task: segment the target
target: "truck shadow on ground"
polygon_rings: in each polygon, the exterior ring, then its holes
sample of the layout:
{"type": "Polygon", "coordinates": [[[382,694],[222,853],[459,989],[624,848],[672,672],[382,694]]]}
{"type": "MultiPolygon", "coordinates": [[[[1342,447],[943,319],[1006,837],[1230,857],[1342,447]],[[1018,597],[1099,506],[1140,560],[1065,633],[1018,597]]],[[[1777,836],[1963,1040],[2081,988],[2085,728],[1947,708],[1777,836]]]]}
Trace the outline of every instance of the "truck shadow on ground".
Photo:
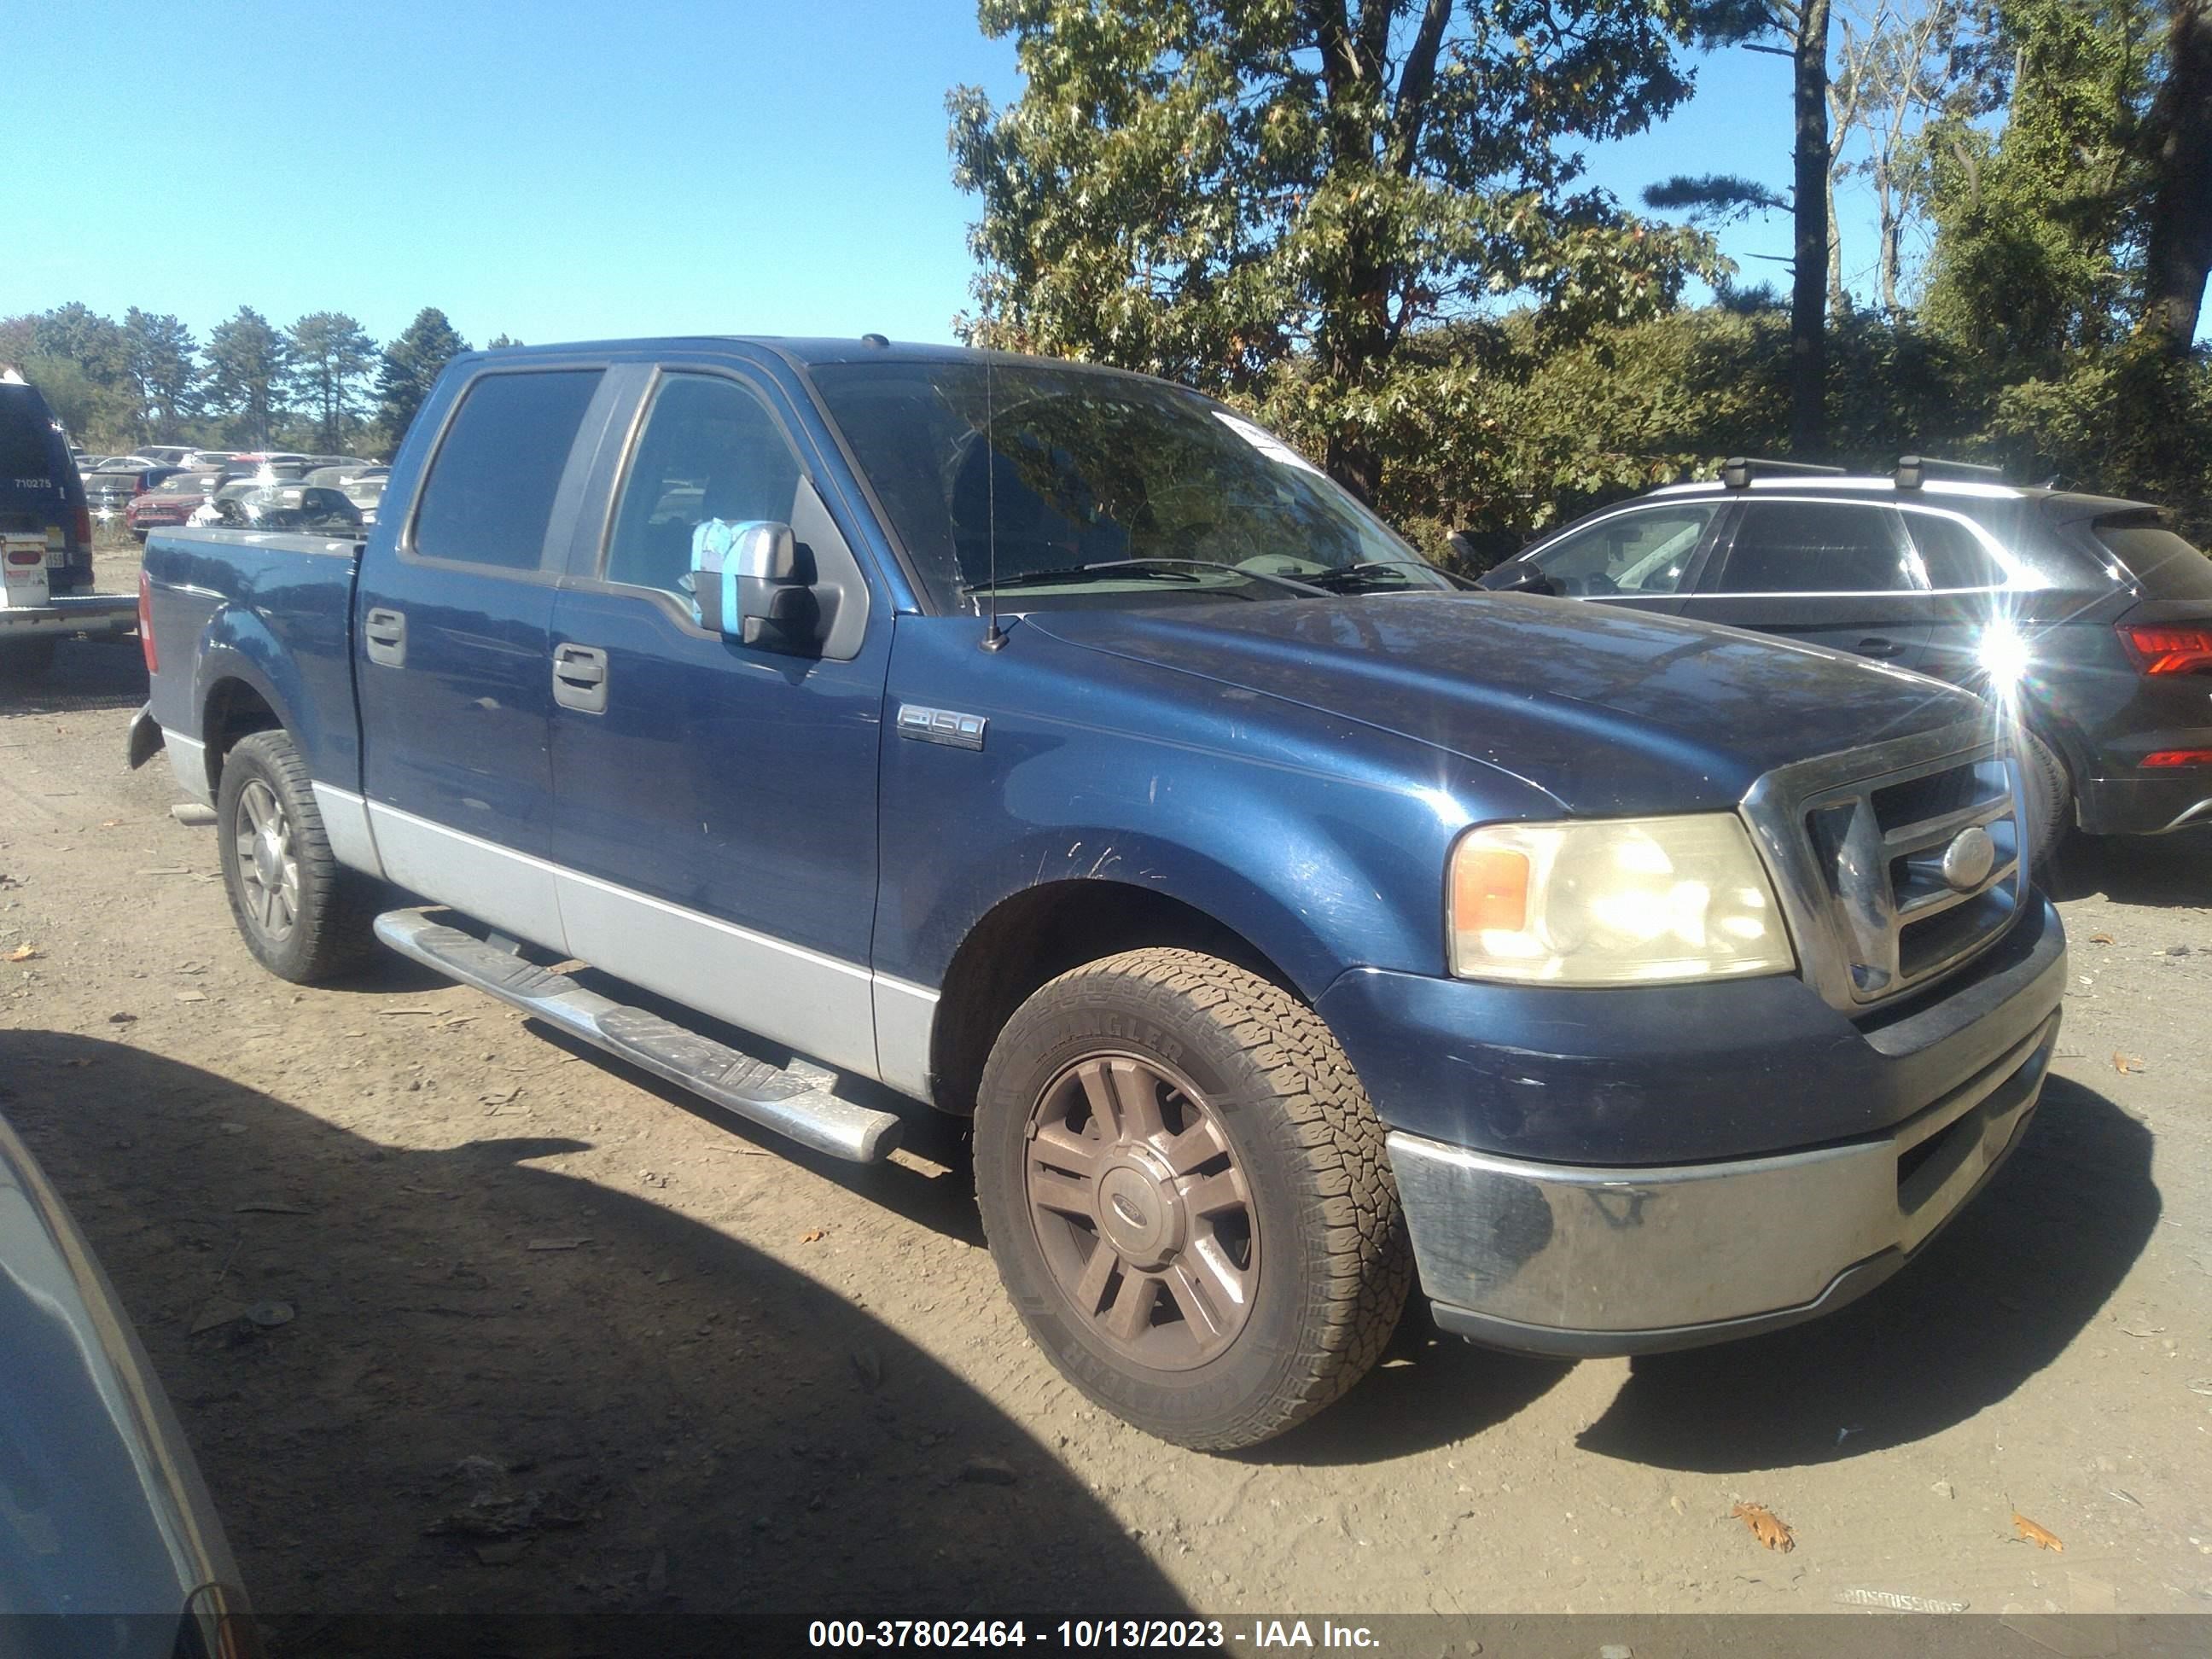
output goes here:
{"type": "MultiPolygon", "coordinates": [[[[1030,1616],[1108,1605],[1115,1614],[1181,1611],[1174,1589],[1103,1507],[1019,1426],[955,1375],[864,1310],[709,1224],[539,1164],[591,1150],[575,1140],[486,1140],[434,1152],[386,1147],[218,1075],[119,1044],[48,1030],[0,1036],[0,1107],[27,1136],[93,1242],[180,1412],[260,1612],[307,1620],[369,1613],[804,1612],[809,1614],[1030,1616]],[[295,1316],[266,1330],[239,1316],[246,1307],[281,1300],[295,1316]]],[[[372,1651],[335,1626],[295,1651],[372,1651]]]]}
{"type": "Polygon", "coordinates": [[[1960,1423],[2014,1392],[2052,1362],[2099,1316],[2151,1237],[2162,1207],[2150,1174],[2152,1133],[2102,1096],[2068,1079],[2053,1079],[2016,1154],[1911,1265],[1869,1297],[1826,1318],[1746,1342],[1638,1359],[1610,1409],[1579,1437],[1584,1449],[1657,1467],[1715,1474],[1832,1462],[1917,1440],[1960,1423]]]}
{"type": "MultiPolygon", "coordinates": [[[[2159,836],[2069,836],[2059,848],[2043,884],[2052,897],[2063,901],[2100,895],[2119,903],[2168,908],[2212,908],[2212,827],[2179,830],[2159,836]]],[[[2199,942],[2201,948],[2212,948],[2212,938],[2199,942]]]]}
{"type": "MultiPolygon", "coordinates": [[[[0,669],[0,714],[73,713],[137,708],[147,701],[149,681],[137,641],[133,637],[117,641],[64,640],[58,644],[52,667],[34,676],[15,676],[0,669]]],[[[122,732],[118,729],[116,754],[121,754],[122,732]]]]}

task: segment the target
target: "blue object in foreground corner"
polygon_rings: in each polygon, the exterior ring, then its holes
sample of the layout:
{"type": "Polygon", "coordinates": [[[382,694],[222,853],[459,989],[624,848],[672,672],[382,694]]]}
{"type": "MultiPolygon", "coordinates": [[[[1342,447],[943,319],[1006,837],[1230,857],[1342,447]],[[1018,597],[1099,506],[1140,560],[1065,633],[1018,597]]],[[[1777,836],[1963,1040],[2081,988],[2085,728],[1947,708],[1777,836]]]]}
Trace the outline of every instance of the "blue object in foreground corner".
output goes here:
{"type": "Polygon", "coordinates": [[[259,1650],[237,1572],[188,1447],[126,1315],[76,1224],[20,1138],[0,1121],[0,1618],[15,1654],[165,1659],[188,1653],[249,1655],[259,1650]]]}

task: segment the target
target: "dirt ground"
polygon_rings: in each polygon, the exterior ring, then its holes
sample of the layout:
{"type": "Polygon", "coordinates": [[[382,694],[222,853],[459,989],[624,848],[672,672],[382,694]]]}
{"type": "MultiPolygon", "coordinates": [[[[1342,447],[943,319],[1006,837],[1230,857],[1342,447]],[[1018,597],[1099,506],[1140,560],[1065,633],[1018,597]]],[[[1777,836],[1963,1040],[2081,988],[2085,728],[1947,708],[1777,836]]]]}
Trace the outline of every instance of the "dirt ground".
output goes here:
{"type": "MultiPolygon", "coordinates": [[[[641,1609],[896,1613],[1826,1611],[1918,1599],[1981,1611],[2212,1612],[2212,837],[2074,846],[2061,884],[2075,973],[2057,1071],[2027,1143],[1990,1189],[1905,1275],[1830,1320],[1731,1347],[1578,1366],[1503,1357],[1442,1337],[1416,1311],[1381,1370],[1315,1424],[1243,1456],[1193,1455],[1150,1440],[1088,1406],[1026,1343],[983,1251],[958,1137],[928,1125],[889,1165],[857,1169],[805,1156],[397,958],[358,987],[301,992],[259,971],[233,934],[210,830],[179,826],[167,765],[125,770],[124,731],[145,684],[135,647],[73,643],[46,681],[0,690],[0,1109],[27,1135],[102,1255],[192,1438],[255,1600],[264,1613],[641,1609]],[[1765,1550],[1730,1508],[1765,1504],[1795,1530],[1793,1551],[1765,1550]],[[272,1301],[296,1316],[266,1329],[239,1316],[272,1301]],[[2016,1512],[2063,1542],[2059,1553],[2022,1540],[2016,1512]]],[[[103,591],[136,581],[128,548],[102,559],[103,591]]]]}

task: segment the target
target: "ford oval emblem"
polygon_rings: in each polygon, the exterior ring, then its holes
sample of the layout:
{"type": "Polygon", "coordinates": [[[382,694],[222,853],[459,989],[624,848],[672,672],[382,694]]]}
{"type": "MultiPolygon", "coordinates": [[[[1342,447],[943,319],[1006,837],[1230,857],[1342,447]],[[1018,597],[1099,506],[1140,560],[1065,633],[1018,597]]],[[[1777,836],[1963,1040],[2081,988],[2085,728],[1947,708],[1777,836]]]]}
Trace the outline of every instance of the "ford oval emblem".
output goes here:
{"type": "Polygon", "coordinates": [[[1973,891],[1986,882],[1996,861],[1996,847],[1987,830],[1978,825],[1966,829],[1954,837],[1944,851],[1940,866],[1942,877],[1953,890],[1963,893],[1973,891]]]}

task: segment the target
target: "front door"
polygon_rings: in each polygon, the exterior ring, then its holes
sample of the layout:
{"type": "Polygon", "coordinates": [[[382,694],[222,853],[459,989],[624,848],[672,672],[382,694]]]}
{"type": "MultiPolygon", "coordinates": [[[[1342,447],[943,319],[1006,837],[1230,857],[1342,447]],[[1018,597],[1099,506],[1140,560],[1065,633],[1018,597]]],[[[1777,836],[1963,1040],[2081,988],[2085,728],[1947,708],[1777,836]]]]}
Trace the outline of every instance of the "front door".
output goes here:
{"type": "Polygon", "coordinates": [[[465,389],[424,474],[411,520],[397,527],[395,554],[365,559],[354,606],[355,665],[362,729],[364,792],[380,855],[392,880],[423,896],[447,902],[521,938],[558,947],[562,929],[545,859],[550,850],[551,778],[548,751],[550,631],[557,573],[547,549],[565,547],[565,528],[554,534],[556,498],[604,378],[598,368],[483,373],[465,389]]]}
{"type": "Polygon", "coordinates": [[[1563,537],[1528,557],[1559,594],[1671,614],[1678,609],[1686,582],[1692,577],[1719,507],[1711,503],[1680,502],[1633,507],[1601,519],[1563,537]]]}
{"type": "Polygon", "coordinates": [[[570,951],[602,969],[842,1069],[876,1072],[869,954],[877,881],[878,766],[890,619],[880,605],[850,640],[833,639],[818,658],[747,647],[698,626],[689,598],[693,533],[705,520],[788,523],[805,555],[822,565],[852,561],[769,393],[741,377],[702,370],[663,373],[616,491],[611,528],[596,567],[562,592],[552,624],[557,684],[550,749],[557,809],[551,852],[570,951]]]}

